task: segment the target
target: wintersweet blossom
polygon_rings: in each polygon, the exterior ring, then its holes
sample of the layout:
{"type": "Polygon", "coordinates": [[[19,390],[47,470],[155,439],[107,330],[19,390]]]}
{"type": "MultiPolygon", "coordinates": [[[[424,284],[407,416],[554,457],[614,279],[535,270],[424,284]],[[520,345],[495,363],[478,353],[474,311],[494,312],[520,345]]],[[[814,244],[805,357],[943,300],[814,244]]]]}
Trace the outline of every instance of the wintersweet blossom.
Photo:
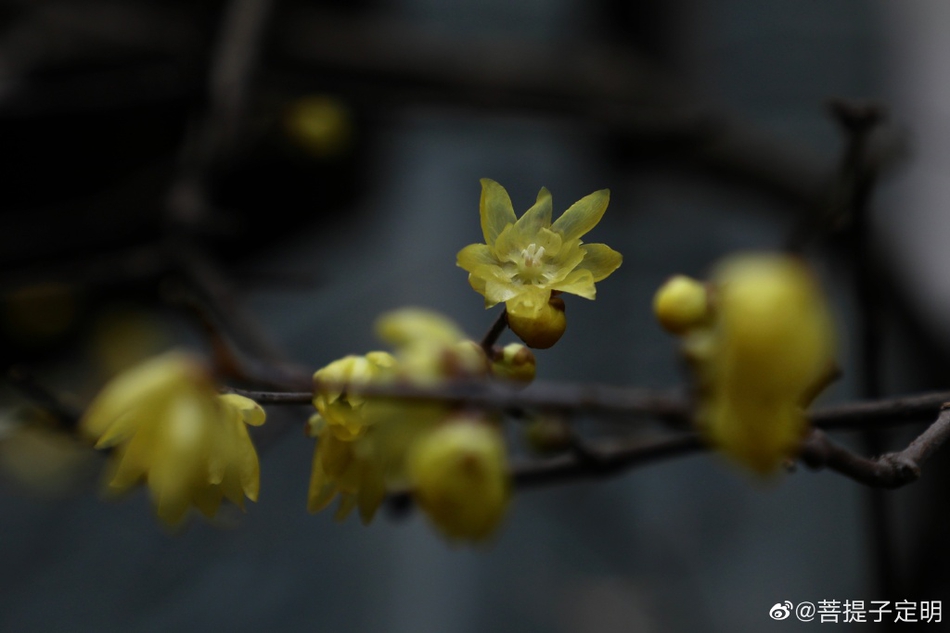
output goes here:
{"type": "Polygon", "coordinates": [[[310,418],[309,434],[318,439],[313,459],[308,499],[308,511],[314,513],[323,510],[339,495],[340,501],[336,514],[337,521],[345,519],[354,507],[358,507],[363,524],[369,523],[385,497],[386,489],[383,465],[381,461],[375,458],[371,432],[343,440],[332,431],[326,420],[317,414],[310,418]]]}
{"type": "MultiPolygon", "coordinates": [[[[547,189],[541,189],[533,206],[518,219],[506,190],[494,180],[482,179],[480,206],[481,226],[486,243],[468,245],[457,254],[457,264],[469,273],[470,286],[484,296],[486,308],[505,302],[511,327],[519,335],[531,326],[538,330],[538,322],[553,321],[547,330],[563,329],[563,305],[557,309],[550,304],[552,293],[563,292],[594,300],[596,293],[595,283],[604,279],[620,266],[623,256],[604,244],[584,244],[580,238],[597,225],[606,210],[609,200],[609,190],[597,191],[576,202],[552,224],[552,199],[547,189]]],[[[561,334],[538,337],[542,345],[532,345],[532,339],[524,342],[536,347],[550,346],[561,334]]]]}
{"type": "Polygon", "coordinates": [[[832,318],[818,284],[801,260],[787,255],[749,254],[729,258],[715,269],[708,291],[701,283],[676,277],[659,290],[655,307],[662,321],[683,336],[684,350],[696,371],[699,385],[697,422],[711,442],[732,458],[761,475],[775,471],[785,458],[792,457],[808,427],[804,409],[824,385],[834,366],[834,338],[832,318]]]}
{"type": "Polygon", "coordinates": [[[488,360],[478,345],[465,340],[460,329],[448,319],[434,312],[413,308],[406,308],[383,314],[376,324],[378,336],[395,347],[395,354],[378,351],[361,356],[351,355],[331,363],[314,374],[315,394],[313,402],[318,411],[310,420],[310,434],[318,439],[314,454],[307,508],[312,512],[322,511],[337,498],[341,499],[335,517],[341,521],[357,506],[363,523],[371,521],[388,488],[406,485],[405,456],[410,446],[444,417],[448,409],[443,404],[417,401],[400,401],[365,397],[359,392],[368,385],[394,383],[430,385],[450,377],[474,376],[488,372],[488,360]]]}
{"type": "Polygon", "coordinates": [[[218,395],[209,374],[200,360],[183,353],[172,352],[152,359],[121,374],[107,384],[90,405],[81,422],[83,433],[96,441],[96,448],[114,448],[107,484],[108,491],[117,493],[126,491],[144,479],[149,487],[159,517],[169,525],[179,524],[192,504],[209,517],[214,516],[224,497],[243,508],[244,496],[256,501],[259,490],[259,461],[245,425],[263,425],[265,418],[264,410],[253,401],[235,394],[218,395]]]}

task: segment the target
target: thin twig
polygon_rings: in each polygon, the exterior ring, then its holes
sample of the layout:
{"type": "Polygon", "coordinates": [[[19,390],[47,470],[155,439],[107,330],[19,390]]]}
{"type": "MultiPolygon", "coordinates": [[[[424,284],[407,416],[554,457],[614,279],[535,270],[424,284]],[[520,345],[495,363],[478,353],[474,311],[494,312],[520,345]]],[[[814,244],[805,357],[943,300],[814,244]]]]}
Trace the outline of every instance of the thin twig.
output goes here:
{"type": "MultiPolygon", "coordinates": [[[[421,387],[408,384],[360,385],[360,393],[365,396],[412,400],[429,400],[454,404],[461,403],[497,410],[512,409],[536,409],[593,415],[634,415],[661,418],[678,426],[691,421],[689,403],[677,394],[681,390],[657,391],[640,388],[626,388],[569,383],[537,382],[527,389],[522,391],[485,383],[454,382],[433,387],[421,387]]],[[[943,403],[950,402],[950,390],[822,407],[813,410],[807,414],[814,427],[827,430],[862,429],[878,426],[890,426],[925,421],[938,413],[943,403]]],[[[263,404],[308,404],[313,398],[312,391],[260,391],[233,389],[233,391],[263,404]]]]}
{"type": "MultiPolygon", "coordinates": [[[[882,306],[875,271],[876,262],[872,252],[869,210],[871,196],[876,180],[876,171],[865,167],[869,136],[883,119],[883,110],[874,104],[851,102],[839,99],[829,103],[831,112],[848,139],[836,186],[843,203],[837,211],[842,217],[842,225],[848,229],[847,236],[850,240],[851,260],[858,311],[859,340],[857,365],[860,396],[875,400],[883,394],[882,341],[883,337],[882,306]]],[[[868,492],[868,504],[873,552],[876,564],[877,586],[882,595],[896,595],[898,588],[896,553],[893,547],[893,532],[887,500],[879,489],[868,492]]],[[[886,441],[880,430],[868,429],[863,432],[864,450],[873,455],[881,454],[886,441]]]]}
{"type": "Polygon", "coordinates": [[[870,459],[861,457],[835,443],[822,430],[814,430],[803,445],[801,460],[812,469],[828,468],[869,486],[877,488],[897,488],[917,480],[921,474],[921,468],[926,461],[950,436],[950,410],[944,409],[933,424],[912,442],[903,451],[885,454],[879,457],[870,459]]]}
{"type": "Polygon", "coordinates": [[[488,331],[480,342],[480,345],[490,360],[493,356],[493,347],[507,326],[507,310],[505,307],[499,314],[488,331]]]}

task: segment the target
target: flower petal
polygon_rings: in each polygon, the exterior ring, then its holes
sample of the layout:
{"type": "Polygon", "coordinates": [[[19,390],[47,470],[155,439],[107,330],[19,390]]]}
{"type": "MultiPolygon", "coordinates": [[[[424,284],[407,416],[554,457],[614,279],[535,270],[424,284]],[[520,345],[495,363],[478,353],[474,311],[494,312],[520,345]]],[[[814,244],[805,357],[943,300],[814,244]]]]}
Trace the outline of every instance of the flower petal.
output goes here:
{"type": "Polygon", "coordinates": [[[507,277],[499,265],[500,263],[491,248],[483,244],[472,244],[462,249],[457,255],[457,265],[475,276],[487,279],[495,279],[501,281],[506,281],[507,277]]]}
{"type": "Polygon", "coordinates": [[[487,280],[484,295],[486,299],[486,303],[491,301],[493,305],[501,302],[505,302],[517,296],[524,291],[524,286],[507,283],[502,283],[492,280],[487,280]]]}
{"type": "Polygon", "coordinates": [[[265,412],[261,406],[252,399],[236,394],[224,394],[219,396],[224,403],[238,410],[244,423],[253,426],[260,426],[265,422],[266,416],[265,412]]]}
{"type": "Polygon", "coordinates": [[[514,225],[514,230],[518,236],[518,241],[526,244],[537,242],[537,236],[540,230],[551,226],[552,206],[551,194],[546,188],[542,187],[538,194],[536,202],[514,225]]]}
{"type": "Polygon", "coordinates": [[[593,193],[576,202],[553,223],[552,229],[561,233],[565,241],[581,237],[593,228],[601,219],[609,203],[609,189],[604,189],[593,193]]]}
{"type": "Polygon", "coordinates": [[[528,318],[535,318],[539,316],[544,305],[547,304],[550,298],[550,290],[535,286],[525,287],[525,289],[515,297],[506,302],[506,308],[509,313],[517,317],[528,318]]]}
{"type": "Polygon", "coordinates": [[[486,244],[492,246],[500,233],[509,224],[515,224],[516,218],[512,204],[507,192],[501,185],[490,179],[481,179],[482,191],[480,201],[480,207],[481,225],[486,244]]]}
{"type": "Polygon", "coordinates": [[[622,255],[604,244],[584,244],[581,247],[585,253],[584,259],[577,266],[578,269],[584,269],[588,270],[592,273],[594,282],[599,282],[608,276],[620,266],[622,262],[622,255]]]}
{"type": "Polygon", "coordinates": [[[551,285],[552,289],[580,296],[591,300],[595,298],[596,292],[593,275],[590,270],[582,269],[576,269],[569,274],[563,281],[551,285]]]}

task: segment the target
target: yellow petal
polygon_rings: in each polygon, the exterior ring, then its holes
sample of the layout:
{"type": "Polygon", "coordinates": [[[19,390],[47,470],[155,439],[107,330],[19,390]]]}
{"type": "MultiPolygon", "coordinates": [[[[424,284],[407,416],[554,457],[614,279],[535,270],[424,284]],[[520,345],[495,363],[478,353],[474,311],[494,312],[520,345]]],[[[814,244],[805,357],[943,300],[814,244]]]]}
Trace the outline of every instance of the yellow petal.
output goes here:
{"type": "Polygon", "coordinates": [[[536,202],[514,225],[514,230],[519,236],[519,241],[526,243],[537,243],[537,236],[540,230],[551,226],[552,206],[551,195],[547,189],[542,187],[538,195],[536,202]]]}
{"type": "Polygon", "coordinates": [[[207,488],[195,491],[192,499],[195,506],[209,519],[215,516],[223,498],[223,495],[218,487],[209,487],[207,488]]]}
{"type": "Polygon", "coordinates": [[[553,223],[552,229],[561,233],[565,241],[581,237],[593,228],[601,219],[609,203],[609,190],[605,189],[593,193],[576,202],[553,223]]]}
{"type": "Polygon", "coordinates": [[[594,282],[599,282],[608,276],[618,268],[622,262],[622,255],[605,244],[585,244],[580,247],[585,253],[584,259],[577,265],[577,268],[589,270],[592,273],[594,282]]]}
{"type": "Polygon", "coordinates": [[[258,403],[251,399],[237,394],[224,394],[218,397],[227,404],[235,408],[240,412],[244,423],[253,426],[261,426],[266,421],[266,414],[264,410],[258,403]]]}
{"type": "Polygon", "coordinates": [[[486,283],[484,295],[486,300],[486,307],[490,307],[489,302],[493,305],[502,302],[506,302],[516,297],[525,291],[525,286],[508,283],[502,283],[488,279],[486,283]]]}
{"type": "MultiPolygon", "coordinates": [[[[81,422],[81,428],[87,436],[98,439],[121,417],[131,409],[144,410],[165,399],[186,381],[190,375],[201,371],[201,363],[185,354],[172,352],[150,360],[121,374],[108,383],[88,408],[81,422]]],[[[121,441],[127,438],[132,430],[125,426],[123,436],[114,435],[112,442],[121,441]]]]}
{"type": "Polygon", "coordinates": [[[481,180],[482,189],[480,201],[480,208],[481,224],[486,244],[492,246],[506,225],[516,223],[516,218],[511,201],[505,189],[495,181],[486,178],[481,180]]]}
{"type": "Polygon", "coordinates": [[[539,316],[543,307],[547,304],[550,298],[550,290],[537,287],[529,287],[506,303],[506,307],[509,313],[516,317],[532,319],[539,316]]]}
{"type": "Polygon", "coordinates": [[[334,520],[341,522],[346,519],[357,503],[357,499],[355,495],[351,494],[347,494],[345,495],[341,495],[338,508],[334,516],[334,520]]]}
{"type": "Polygon", "coordinates": [[[370,468],[364,468],[362,472],[357,498],[360,517],[363,524],[367,524],[371,522],[377,510],[385,498],[386,494],[386,489],[382,474],[370,468]]]}
{"type": "Polygon", "coordinates": [[[493,253],[492,247],[485,244],[471,244],[459,251],[457,255],[457,265],[462,268],[470,272],[480,265],[497,266],[499,262],[495,257],[493,253]]]}
{"type": "Polygon", "coordinates": [[[551,285],[552,289],[580,296],[591,300],[595,298],[596,292],[593,276],[590,270],[582,269],[573,270],[563,281],[551,285]]]}
{"type": "Polygon", "coordinates": [[[468,278],[470,284],[474,290],[480,294],[484,295],[486,288],[486,280],[482,278],[470,274],[468,278]]]}
{"type": "Polygon", "coordinates": [[[325,509],[332,501],[336,494],[336,488],[327,478],[322,468],[319,444],[315,449],[312,464],[312,468],[309,488],[308,493],[308,512],[314,513],[325,509]]]}
{"type": "Polygon", "coordinates": [[[158,413],[154,410],[143,410],[127,411],[113,420],[111,424],[107,426],[94,447],[98,449],[108,448],[129,440],[141,426],[152,424],[153,417],[158,413]]]}

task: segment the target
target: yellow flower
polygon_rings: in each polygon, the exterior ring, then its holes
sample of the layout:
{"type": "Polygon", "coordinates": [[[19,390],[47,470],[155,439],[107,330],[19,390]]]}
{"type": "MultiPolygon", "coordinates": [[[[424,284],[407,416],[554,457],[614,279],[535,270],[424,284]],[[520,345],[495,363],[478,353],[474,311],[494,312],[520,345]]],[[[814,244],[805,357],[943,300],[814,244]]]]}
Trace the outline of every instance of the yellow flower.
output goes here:
{"type": "Polygon", "coordinates": [[[603,244],[585,244],[579,239],[601,220],[609,201],[609,190],[601,190],[587,196],[575,203],[552,224],[552,205],[550,193],[544,187],[540,190],[535,204],[520,218],[516,218],[510,198],[503,187],[491,179],[482,179],[480,206],[481,224],[486,244],[472,244],[461,250],[457,257],[457,265],[469,272],[469,281],[473,288],[485,297],[486,308],[504,302],[510,317],[529,320],[538,319],[547,308],[553,291],[575,294],[588,299],[595,299],[595,283],[605,278],[621,265],[622,255],[603,244]]]}
{"type": "Polygon", "coordinates": [[[81,422],[83,433],[96,440],[96,448],[115,448],[107,488],[113,492],[124,492],[144,478],[151,492],[158,516],[169,525],[180,523],[190,505],[194,505],[207,516],[214,516],[223,497],[243,508],[244,496],[256,501],[259,490],[259,461],[245,425],[262,425],[266,416],[262,408],[251,400],[234,394],[221,396],[216,393],[211,378],[199,360],[185,354],[173,352],[157,357],[119,375],[108,384],[90,405],[81,422]]]}
{"type": "Polygon", "coordinates": [[[314,406],[326,421],[330,430],[342,440],[354,439],[364,431],[366,423],[363,413],[365,399],[359,395],[359,387],[381,379],[395,367],[395,359],[387,352],[371,352],[363,356],[350,355],[336,361],[317,371],[314,375],[315,394],[313,400],[314,406]]]}
{"type": "Polygon", "coordinates": [[[358,506],[362,523],[369,523],[385,497],[386,491],[383,465],[373,455],[372,431],[348,440],[338,437],[322,417],[315,415],[310,419],[310,434],[318,439],[313,459],[308,499],[308,510],[312,513],[324,510],[339,494],[341,501],[336,514],[337,521],[345,519],[354,506],[358,506]]]}
{"type": "Polygon", "coordinates": [[[696,420],[712,442],[732,458],[762,475],[772,472],[787,458],[793,455],[807,429],[806,408],[834,367],[834,339],[832,319],[820,288],[802,261],[789,255],[749,254],[728,259],[717,267],[712,278],[712,311],[709,320],[696,319],[694,327],[684,329],[684,348],[698,373],[700,392],[696,420]]]}
{"type": "Polygon", "coordinates": [[[492,534],[505,514],[509,498],[509,481],[505,444],[499,430],[482,420],[460,418],[447,421],[420,439],[410,452],[409,467],[414,497],[432,521],[447,536],[454,539],[481,540],[492,534]]]}
{"type": "Polygon", "coordinates": [[[394,345],[395,355],[375,351],[363,357],[350,356],[334,362],[317,372],[314,377],[318,392],[313,401],[320,413],[311,418],[311,435],[317,437],[307,506],[312,513],[325,509],[336,497],[341,498],[336,517],[343,520],[356,505],[364,523],[370,521],[389,488],[407,485],[406,456],[417,441],[443,420],[452,408],[444,403],[361,397],[358,388],[371,383],[398,383],[416,385],[433,385],[451,378],[470,378],[487,375],[489,365],[486,355],[478,344],[464,339],[461,330],[448,319],[434,312],[411,308],[386,313],[376,322],[379,337],[394,345]]]}

